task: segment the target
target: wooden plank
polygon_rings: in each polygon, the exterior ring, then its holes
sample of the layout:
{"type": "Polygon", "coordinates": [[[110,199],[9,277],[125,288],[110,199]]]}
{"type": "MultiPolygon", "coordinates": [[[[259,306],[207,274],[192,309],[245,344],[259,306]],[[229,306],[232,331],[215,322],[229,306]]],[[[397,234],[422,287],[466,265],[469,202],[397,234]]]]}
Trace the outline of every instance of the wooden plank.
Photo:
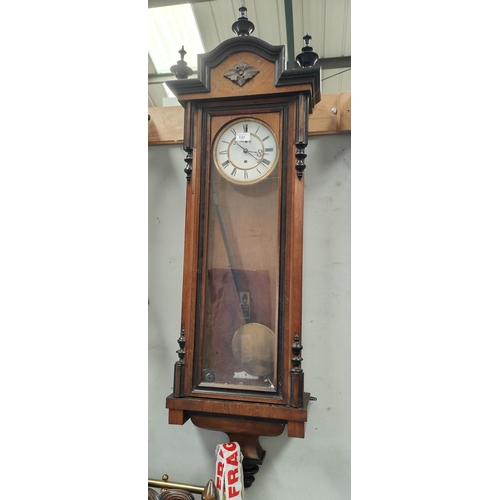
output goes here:
{"type": "Polygon", "coordinates": [[[351,102],[351,92],[336,93],[323,95],[321,100],[315,107],[312,114],[309,117],[309,135],[322,135],[342,133],[347,133],[351,131],[351,112],[350,108],[351,102]],[[336,112],[332,112],[335,108],[336,112]]]}
{"type": "Polygon", "coordinates": [[[340,93],[339,111],[340,115],[340,128],[339,132],[346,132],[351,130],[351,92],[340,93]]]}
{"type": "Polygon", "coordinates": [[[148,107],[148,144],[151,145],[183,143],[184,121],[184,109],[180,106],[158,107],[148,107]]]}
{"type": "Polygon", "coordinates": [[[308,129],[309,135],[331,134],[338,133],[339,129],[338,109],[339,105],[339,96],[338,92],[333,94],[322,95],[321,101],[314,107],[313,112],[309,117],[309,122],[308,129]],[[332,112],[332,108],[337,108],[337,115],[332,112]]]}
{"type": "MultiPolygon", "coordinates": [[[[309,135],[325,135],[351,132],[351,92],[340,92],[342,93],[324,94],[309,117],[309,135]],[[331,112],[336,107],[336,113],[331,112]]],[[[181,105],[168,107],[148,107],[148,144],[151,145],[183,143],[184,115],[184,109],[181,105]]]]}

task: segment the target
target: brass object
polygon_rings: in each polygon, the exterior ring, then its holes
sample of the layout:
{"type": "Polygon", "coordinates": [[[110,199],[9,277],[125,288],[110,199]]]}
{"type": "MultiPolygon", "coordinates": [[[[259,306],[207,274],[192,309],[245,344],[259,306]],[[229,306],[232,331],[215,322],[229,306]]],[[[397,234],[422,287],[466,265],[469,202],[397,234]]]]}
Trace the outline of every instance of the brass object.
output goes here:
{"type": "MultiPolygon", "coordinates": [[[[166,482],[169,478],[168,474],[163,474],[162,479],[162,480],[166,482]]],[[[165,488],[163,488],[160,490],[162,493],[166,491],[168,490],[165,488]]]]}
{"type": "Polygon", "coordinates": [[[167,489],[161,493],[158,500],[195,500],[195,497],[189,492],[183,490],[175,489],[167,489]]]}
{"type": "Polygon", "coordinates": [[[172,498],[173,500],[182,496],[183,492],[190,492],[188,493],[184,493],[187,499],[191,497],[190,493],[201,494],[201,500],[219,500],[219,496],[215,487],[214,481],[211,478],[204,487],[186,484],[167,482],[168,478],[167,474],[162,475],[163,481],[149,478],[148,481],[148,500],[155,500],[172,498]],[[151,488],[161,488],[161,494],[159,495],[151,488]]]}
{"type": "Polygon", "coordinates": [[[238,329],[234,335],[232,341],[232,349],[233,355],[247,373],[256,376],[263,377],[271,375],[274,369],[275,336],[272,330],[264,325],[257,323],[247,323],[238,329]]]}
{"type": "Polygon", "coordinates": [[[214,484],[213,480],[209,480],[203,492],[202,496],[202,500],[218,500],[219,496],[214,484]]]}
{"type": "Polygon", "coordinates": [[[148,478],[148,485],[149,487],[165,489],[179,489],[198,494],[202,494],[204,490],[204,487],[186,484],[163,481],[148,478]]]}

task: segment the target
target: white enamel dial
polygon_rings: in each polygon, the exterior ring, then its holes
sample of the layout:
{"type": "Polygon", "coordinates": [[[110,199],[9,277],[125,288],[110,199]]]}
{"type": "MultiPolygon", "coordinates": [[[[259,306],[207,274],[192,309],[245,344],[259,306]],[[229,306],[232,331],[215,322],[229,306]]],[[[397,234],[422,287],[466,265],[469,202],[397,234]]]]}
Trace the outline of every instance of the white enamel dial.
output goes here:
{"type": "Polygon", "coordinates": [[[253,118],[242,118],[231,122],[220,130],[214,142],[213,153],[215,165],[223,177],[232,182],[239,184],[250,184],[255,183],[265,178],[273,171],[278,159],[278,150],[276,136],[266,123],[253,118]]]}

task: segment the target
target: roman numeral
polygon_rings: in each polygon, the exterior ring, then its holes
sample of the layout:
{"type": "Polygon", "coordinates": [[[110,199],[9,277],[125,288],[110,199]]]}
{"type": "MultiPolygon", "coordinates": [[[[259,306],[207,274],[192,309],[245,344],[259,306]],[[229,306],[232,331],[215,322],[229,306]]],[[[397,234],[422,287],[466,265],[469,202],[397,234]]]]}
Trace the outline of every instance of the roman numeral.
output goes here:
{"type": "Polygon", "coordinates": [[[231,132],[236,136],[237,133],[235,129],[233,128],[232,127],[231,132]]]}
{"type": "Polygon", "coordinates": [[[232,172],[231,171],[231,176],[232,176],[236,177],[237,169],[238,168],[234,168],[232,172]]]}
{"type": "Polygon", "coordinates": [[[257,134],[259,129],[260,129],[260,125],[255,132],[255,134],[257,134]]]}
{"type": "Polygon", "coordinates": [[[221,140],[221,142],[223,142],[227,144],[231,144],[230,143],[229,141],[221,140]]]}
{"type": "Polygon", "coordinates": [[[243,124],[243,130],[246,134],[248,131],[248,124],[243,124]]]}
{"type": "Polygon", "coordinates": [[[263,163],[268,166],[270,165],[270,161],[268,159],[264,158],[262,159],[262,163],[263,163]]]}
{"type": "Polygon", "coordinates": [[[262,139],[262,141],[266,141],[270,136],[269,135],[267,136],[266,137],[262,139]]]}
{"type": "Polygon", "coordinates": [[[244,174],[244,179],[248,179],[248,173],[245,169],[244,174]]]}
{"type": "Polygon", "coordinates": [[[265,152],[270,152],[274,151],[274,148],[265,148],[265,152]]]}
{"type": "Polygon", "coordinates": [[[229,160],[226,160],[226,161],[222,163],[222,167],[225,168],[229,165],[230,161],[229,163],[229,160]]]}
{"type": "Polygon", "coordinates": [[[219,151],[219,154],[227,154],[228,153],[227,150],[222,150],[224,151],[219,151]]]}

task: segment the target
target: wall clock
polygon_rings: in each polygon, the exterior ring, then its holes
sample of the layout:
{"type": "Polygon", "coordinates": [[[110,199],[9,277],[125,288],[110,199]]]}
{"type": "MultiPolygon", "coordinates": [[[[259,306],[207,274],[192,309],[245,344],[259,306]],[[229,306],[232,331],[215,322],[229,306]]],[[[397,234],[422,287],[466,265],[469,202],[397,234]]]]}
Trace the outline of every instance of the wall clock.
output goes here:
{"type": "Polygon", "coordinates": [[[170,424],[183,424],[189,419],[198,427],[225,432],[231,441],[238,442],[244,456],[245,486],[250,486],[265,454],[259,443],[259,436],[278,436],[286,429],[290,437],[304,437],[310,394],[304,391],[304,373],[301,367],[302,335],[302,241],[304,168],[308,115],[320,98],[320,68],[311,67],[285,70],[285,46],[274,46],[250,35],[253,25],[246,17],[246,9],[241,7],[242,17],[232,26],[237,36],[223,42],[209,53],[198,55],[198,78],[177,80],[167,83],[184,108],[184,149],[186,153],[186,217],[182,307],[178,355],[174,370],[174,391],[166,398],[170,424]]]}

